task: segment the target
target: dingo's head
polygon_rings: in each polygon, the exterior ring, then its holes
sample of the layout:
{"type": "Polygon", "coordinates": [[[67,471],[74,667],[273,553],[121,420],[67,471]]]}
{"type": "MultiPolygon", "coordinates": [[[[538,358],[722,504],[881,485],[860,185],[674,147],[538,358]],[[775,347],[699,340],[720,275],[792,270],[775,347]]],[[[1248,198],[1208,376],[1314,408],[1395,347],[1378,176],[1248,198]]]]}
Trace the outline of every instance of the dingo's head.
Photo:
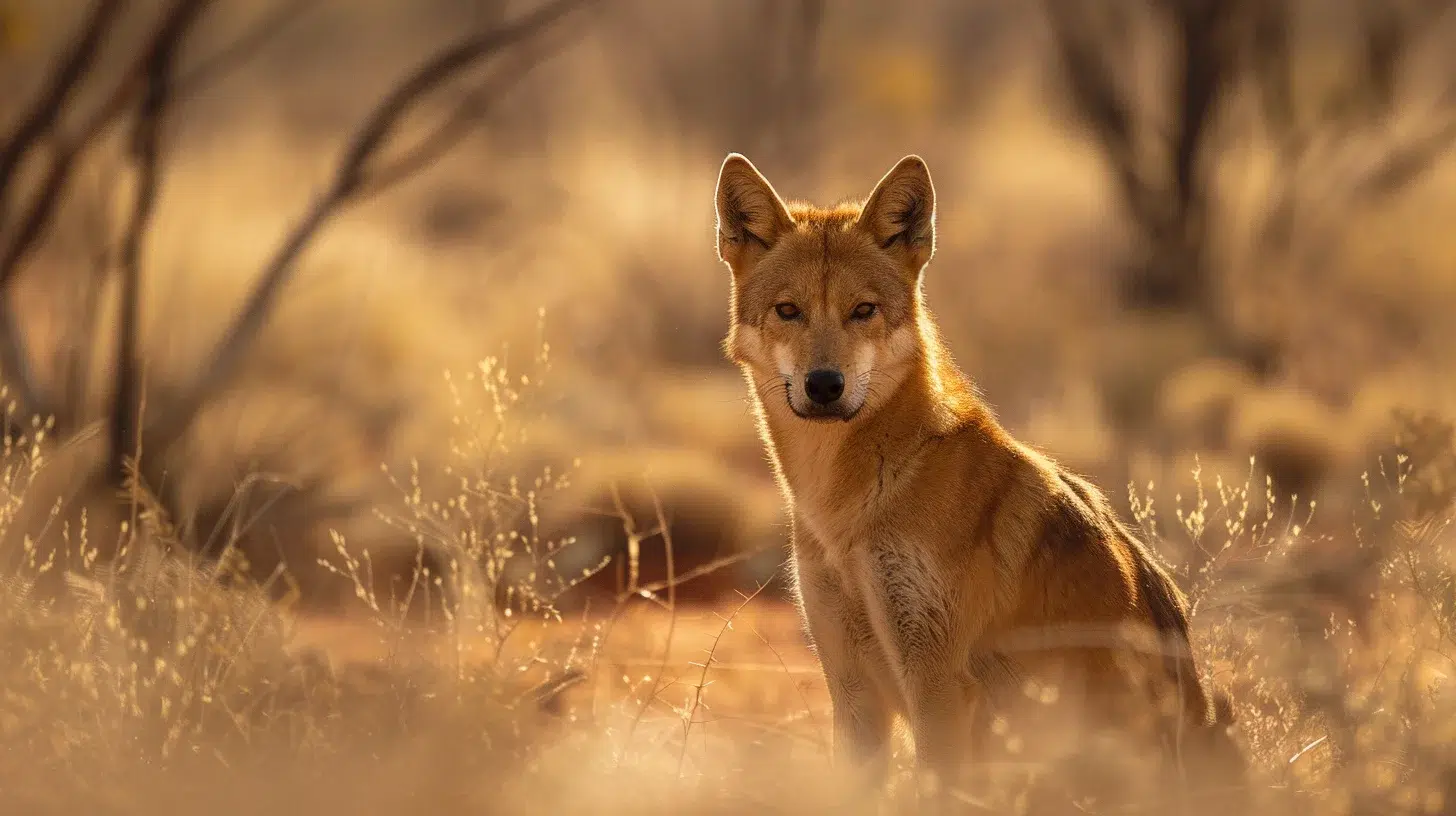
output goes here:
{"type": "Polygon", "coordinates": [[[917,156],[906,156],[881,179],[864,203],[821,209],[805,204],[786,205],[766,179],[742,155],[730,154],[721,168],[716,197],[718,255],[732,270],[731,328],[725,346],[729,358],[748,369],[761,398],[768,400],[782,398],[797,417],[818,420],[851,420],[868,407],[874,409],[898,386],[920,355],[919,298],[921,273],[934,251],[934,190],[926,163],[917,156]]]}

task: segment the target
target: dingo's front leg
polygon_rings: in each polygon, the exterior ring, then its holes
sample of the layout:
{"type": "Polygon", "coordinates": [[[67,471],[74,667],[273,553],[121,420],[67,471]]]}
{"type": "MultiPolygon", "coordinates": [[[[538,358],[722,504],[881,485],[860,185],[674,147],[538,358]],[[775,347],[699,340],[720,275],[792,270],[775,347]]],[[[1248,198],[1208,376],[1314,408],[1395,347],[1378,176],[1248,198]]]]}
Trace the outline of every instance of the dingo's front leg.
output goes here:
{"type": "Polygon", "coordinates": [[[956,594],[941,574],[929,568],[924,555],[900,542],[871,543],[862,578],[872,617],[891,653],[914,743],[921,784],[931,782],[935,804],[947,804],[949,792],[960,783],[970,744],[975,683],[970,674],[968,645],[980,628],[976,615],[968,614],[968,607],[957,603],[956,594]]]}
{"type": "Polygon", "coordinates": [[[864,774],[866,783],[875,787],[882,785],[889,769],[893,687],[884,653],[876,638],[862,597],[843,584],[841,577],[832,567],[811,557],[798,556],[796,568],[799,598],[813,645],[821,663],[833,706],[833,754],[836,762],[850,765],[864,774]]]}

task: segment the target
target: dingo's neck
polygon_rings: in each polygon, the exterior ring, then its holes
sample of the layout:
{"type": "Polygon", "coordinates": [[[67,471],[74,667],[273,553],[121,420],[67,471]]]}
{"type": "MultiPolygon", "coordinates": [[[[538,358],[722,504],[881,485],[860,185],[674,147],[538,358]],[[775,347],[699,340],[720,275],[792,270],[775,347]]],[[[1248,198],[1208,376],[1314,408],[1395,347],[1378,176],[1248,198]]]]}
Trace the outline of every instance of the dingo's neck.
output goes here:
{"type": "Polygon", "coordinates": [[[754,397],[761,433],[773,459],[781,486],[787,491],[797,513],[803,516],[859,516],[886,487],[885,473],[899,471],[898,465],[921,452],[927,439],[946,433],[960,420],[956,397],[945,392],[946,385],[962,384],[958,374],[950,372],[955,379],[947,384],[947,371],[934,373],[922,362],[913,366],[882,403],[850,421],[818,422],[797,417],[782,399],[754,397]]]}

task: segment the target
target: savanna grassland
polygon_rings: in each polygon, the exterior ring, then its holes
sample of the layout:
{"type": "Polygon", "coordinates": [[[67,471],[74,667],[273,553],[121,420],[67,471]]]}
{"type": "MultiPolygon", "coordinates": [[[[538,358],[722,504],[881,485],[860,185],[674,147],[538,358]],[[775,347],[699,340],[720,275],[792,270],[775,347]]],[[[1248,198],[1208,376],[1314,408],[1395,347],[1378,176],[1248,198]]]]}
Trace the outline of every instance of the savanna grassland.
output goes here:
{"type": "MultiPolygon", "coordinates": [[[[904,153],[924,156],[936,181],[938,244],[924,287],[952,350],[1012,432],[1098,482],[1166,559],[1194,604],[1195,639],[1213,684],[1233,694],[1260,813],[1440,813],[1456,809],[1456,566],[1448,524],[1456,497],[1456,244],[1445,229],[1456,216],[1456,73],[1452,3],[1295,0],[1171,18],[1201,2],[1110,2],[1086,19],[1011,0],[929,0],[908,6],[864,0],[595,0],[525,26],[542,4],[465,0],[308,0],[292,3],[0,0],[0,368],[7,404],[0,523],[0,806],[7,813],[440,813],[837,812],[868,804],[831,769],[828,695],[785,592],[786,518],[738,373],[723,357],[729,273],[714,257],[712,190],[724,154],[744,152],[789,196],[827,202],[862,195],[904,153]],[[1181,60],[1171,19],[1213,28],[1199,62],[1181,60]],[[461,42],[473,56],[428,74],[420,68],[461,42]],[[70,54],[85,52],[71,86],[56,94],[70,54]],[[77,47],[102,14],[94,50],[77,47]],[[1198,89],[1217,104],[1189,113],[1198,89]],[[271,273],[279,285],[250,307],[271,273]]],[[[1019,812],[1022,788],[1010,782],[962,792],[967,812],[1019,812]]],[[[886,805],[909,805],[907,742],[886,805]]]]}

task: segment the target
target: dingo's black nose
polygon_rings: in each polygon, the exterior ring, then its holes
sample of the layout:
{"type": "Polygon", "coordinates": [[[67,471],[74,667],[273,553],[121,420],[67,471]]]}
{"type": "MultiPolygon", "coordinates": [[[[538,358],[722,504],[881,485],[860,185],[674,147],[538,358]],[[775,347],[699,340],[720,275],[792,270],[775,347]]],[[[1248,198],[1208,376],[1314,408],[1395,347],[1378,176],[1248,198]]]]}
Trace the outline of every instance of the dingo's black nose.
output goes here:
{"type": "Polygon", "coordinates": [[[843,375],[839,371],[822,369],[810,372],[805,378],[805,392],[814,403],[821,405],[828,405],[840,398],[844,390],[845,381],[843,375]]]}

